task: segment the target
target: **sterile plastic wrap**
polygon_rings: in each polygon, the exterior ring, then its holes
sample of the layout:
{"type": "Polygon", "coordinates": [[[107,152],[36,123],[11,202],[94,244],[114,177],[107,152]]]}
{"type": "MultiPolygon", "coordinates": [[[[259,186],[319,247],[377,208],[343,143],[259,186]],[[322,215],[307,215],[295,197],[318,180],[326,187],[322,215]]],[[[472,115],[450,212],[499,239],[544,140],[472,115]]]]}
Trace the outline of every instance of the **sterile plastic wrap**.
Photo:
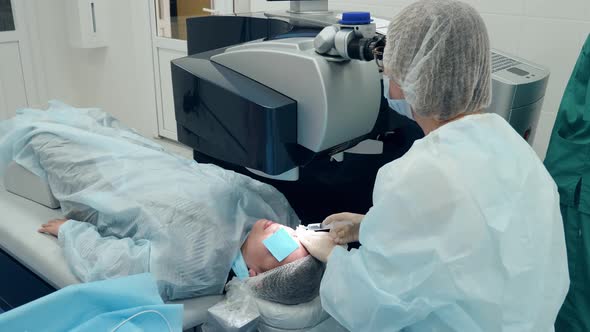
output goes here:
{"type": "MultiPolygon", "coordinates": [[[[208,319],[203,328],[203,332],[226,331],[244,332],[255,331],[266,328],[290,331],[305,331],[315,327],[331,317],[322,309],[319,296],[308,302],[292,305],[288,305],[267,301],[258,297],[252,287],[257,284],[251,281],[243,281],[235,278],[226,285],[227,292],[224,300],[208,310],[208,319]]],[[[320,329],[317,331],[334,331],[320,329]]]]}
{"type": "Polygon", "coordinates": [[[259,317],[259,313],[255,297],[246,283],[241,281],[236,277],[226,285],[227,292],[224,300],[215,305],[208,310],[207,321],[202,327],[203,332],[215,332],[219,331],[234,332],[252,332],[257,331],[259,317]]]}
{"type": "Polygon", "coordinates": [[[55,197],[59,200],[65,217],[77,221],[69,221],[61,227],[59,237],[68,263],[75,275],[83,281],[101,280],[141,272],[151,272],[157,279],[161,294],[166,299],[176,299],[221,293],[234,258],[251,227],[259,219],[268,219],[293,227],[299,224],[297,217],[282,194],[272,187],[242,175],[208,164],[203,164],[168,153],[158,145],[122,125],[109,115],[97,109],[77,109],[58,102],[51,102],[47,111],[29,109],[19,110],[15,118],[0,122],[0,176],[8,163],[13,160],[27,169],[47,180],[55,197]]]}

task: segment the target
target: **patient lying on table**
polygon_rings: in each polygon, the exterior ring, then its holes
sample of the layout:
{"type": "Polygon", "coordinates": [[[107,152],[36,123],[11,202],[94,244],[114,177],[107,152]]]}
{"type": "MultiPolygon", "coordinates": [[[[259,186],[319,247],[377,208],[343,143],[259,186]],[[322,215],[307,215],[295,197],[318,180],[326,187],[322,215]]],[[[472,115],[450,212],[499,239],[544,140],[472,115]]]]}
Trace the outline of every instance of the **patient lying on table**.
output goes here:
{"type": "Polygon", "coordinates": [[[0,123],[0,176],[8,163],[13,160],[47,181],[67,220],[55,220],[43,225],[40,231],[57,236],[70,269],[82,281],[94,281],[150,271],[157,280],[163,299],[179,299],[221,293],[237,254],[240,250],[251,276],[260,275],[256,291],[263,298],[280,303],[293,304],[310,301],[317,295],[324,266],[311,257],[298,242],[298,248],[280,262],[263,246],[262,241],[284,226],[297,242],[293,229],[300,222],[284,197],[272,187],[242,175],[212,165],[202,164],[167,153],[160,146],[128,129],[107,114],[95,109],[76,109],[53,101],[48,111],[28,110],[19,111],[17,117],[0,123]],[[283,226],[267,220],[279,221],[283,226]]]}
{"type": "MultiPolygon", "coordinates": [[[[258,276],[265,273],[269,274],[259,280],[255,290],[257,295],[264,299],[285,304],[298,304],[310,301],[318,295],[319,287],[324,268],[323,264],[311,256],[298,240],[296,232],[291,228],[262,218],[256,222],[240,250],[247,266],[250,277],[258,276]],[[281,228],[286,230],[298,244],[297,248],[283,260],[278,261],[263,244],[264,240],[268,238],[281,228]]],[[[74,223],[78,221],[64,219],[54,219],[42,225],[38,232],[59,237],[61,225],[68,222],[74,223]]],[[[61,236],[66,236],[63,232],[61,236]]]]}

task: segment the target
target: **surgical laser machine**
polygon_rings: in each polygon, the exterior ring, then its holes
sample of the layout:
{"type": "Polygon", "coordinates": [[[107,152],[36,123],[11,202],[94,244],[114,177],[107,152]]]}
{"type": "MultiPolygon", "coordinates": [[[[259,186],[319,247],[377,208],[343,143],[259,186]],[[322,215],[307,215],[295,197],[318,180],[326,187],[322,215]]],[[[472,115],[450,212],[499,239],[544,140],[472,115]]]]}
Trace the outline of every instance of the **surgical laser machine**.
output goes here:
{"type": "MultiPolygon", "coordinates": [[[[373,60],[376,48],[385,44],[385,36],[376,32],[375,24],[371,19],[356,13],[350,15],[328,11],[327,1],[292,1],[290,10],[286,12],[193,18],[188,20],[188,56],[172,61],[173,91],[179,141],[194,149],[194,160],[213,163],[243,173],[274,185],[286,195],[302,220],[322,220],[327,214],[344,211],[366,213],[371,204],[372,184],[379,167],[402,155],[422,133],[418,127],[389,110],[382,96],[382,77],[373,60]]],[[[530,140],[534,137],[548,78],[548,70],[521,59],[493,50],[493,101],[489,111],[504,116],[525,139],[530,140]]]]}

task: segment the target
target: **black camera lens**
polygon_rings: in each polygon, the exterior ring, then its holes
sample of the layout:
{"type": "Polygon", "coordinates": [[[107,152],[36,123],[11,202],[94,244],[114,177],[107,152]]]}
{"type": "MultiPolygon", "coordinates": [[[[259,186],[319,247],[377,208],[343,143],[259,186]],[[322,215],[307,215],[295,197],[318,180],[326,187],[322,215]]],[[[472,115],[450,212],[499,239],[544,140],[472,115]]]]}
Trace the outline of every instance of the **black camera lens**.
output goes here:
{"type": "Polygon", "coordinates": [[[372,53],[368,48],[369,42],[370,44],[370,39],[364,38],[354,39],[349,43],[347,48],[348,56],[352,59],[367,61],[371,61],[374,57],[372,53]]]}
{"type": "Polygon", "coordinates": [[[380,35],[370,38],[356,38],[351,41],[348,45],[347,49],[348,57],[352,59],[360,60],[365,61],[373,61],[375,56],[373,50],[378,47],[385,45],[385,37],[380,35]]]}

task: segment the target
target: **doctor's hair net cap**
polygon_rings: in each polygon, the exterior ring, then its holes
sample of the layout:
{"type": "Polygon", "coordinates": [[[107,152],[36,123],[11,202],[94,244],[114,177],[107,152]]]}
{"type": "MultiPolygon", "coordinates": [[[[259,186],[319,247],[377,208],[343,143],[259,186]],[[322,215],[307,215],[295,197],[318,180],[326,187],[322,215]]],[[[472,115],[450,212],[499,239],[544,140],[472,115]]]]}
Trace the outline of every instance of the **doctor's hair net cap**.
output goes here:
{"type": "Polygon", "coordinates": [[[321,282],[325,268],[324,264],[310,255],[290,263],[271,270],[252,278],[248,278],[248,284],[256,296],[265,300],[282,304],[293,305],[310,302],[318,296],[321,282]]]}
{"type": "Polygon", "coordinates": [[[438,121],[446,121],[459,115],[477,112],[489,106],[491,97],[491,54],[488,33],[482,18],[473,7],[463,2],[451,0],[420,0],[403,9],[392,21],[389,27],[384,55],[384,72],[394,82],[399,85],[404,93],[406,101],[411,105],[414,112],[423,117],[433,118],[438,121]]]}

